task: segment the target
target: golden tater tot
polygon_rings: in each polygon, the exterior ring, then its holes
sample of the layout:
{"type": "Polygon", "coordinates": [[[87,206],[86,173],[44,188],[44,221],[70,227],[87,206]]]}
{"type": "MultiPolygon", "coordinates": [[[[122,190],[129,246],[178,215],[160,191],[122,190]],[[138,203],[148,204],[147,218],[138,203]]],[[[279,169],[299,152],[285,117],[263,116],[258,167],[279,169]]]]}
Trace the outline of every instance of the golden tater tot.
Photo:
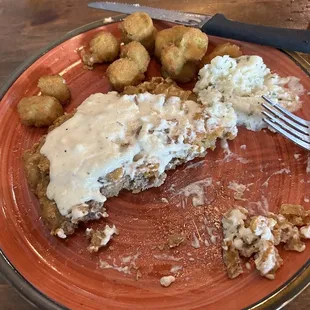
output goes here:
{"type": "Polygon", "coordinates": [[[130,41],[139,41],[149,36],[153,31],[153,26],[154,28],[153,22],[151,18],[147,13],[141,12],[136,12],[123,19],[125,20],[121,23],[120,27],[122,31],[130,41]]]}
{"type": "Polygon", "coordinates": [[[183,54],[181,49],[174,45],[168,45],[163,48],[163,49],[161,53],[161,62],[166,71],[171,75],[178,75],[180,72],[186,61],[183,54]]]}
{"type": "Polygon", "coordinates": [[[107,76],[114,88],[118,91],[122,91],[124,88],[126,86],[139,84],[144,78],[144,74],[140,72],[138,65],[133,60],[126,58],[120,58],[112,63],[107,70],[107,76]]]}
{"type": "Polygon", "coordinates": [[[108,32],[104,31],[99,33],[90,41],[89,47],[89,53],[84,54],[82,57],[83,61],[86,65],[91,67],[96,63],[111,62],[115,60],[118,56],[119,52],[119,43],[115,36],[108,32]]]}
{"type": "Polygon", "coordinates": [[[207,35],[200,30],[196,28],[187,28],[187,30],[183,35],[181,40],[179,44],[180,49],[183,51],[185,59],[188,61],[199,61],[205,54],[207,50],[208,44],[208,39],[207,35]]]}
{"type": "Polygon", "coordinates": [[[126,44],[132,41],[137,41],[141,43],[149,52],[153,52],[156,32],[156,28],[154,27],[153,22],[149,15],[143,12],[135,12],[124,19],[124,20],[119,27],[122,33],[123,40],[126,44]]]}
{"type": "Polygon", "coordinates": [[[69,101],[71,97],[71,93],[70,90],[65,81],[64,78],[59,75],[52,75],[48,76],[43,76],[39,79],[38,83],[38,87],[39,87],[43,95],[51,96],[56,98],[59,102],[63,104],[69,101]]]}
{"type": "Polygon", "coordinates": [[[214,58],[217,56],[221,56],[228,55],[233,58],[236,58],[242,56],[242,52],[240,49],[240,47],[234,44],[227,42],[229,43],[224,43],[217,46],[215,48],[210,54],[204,56],[201,61],[200,63],[200,67],[202,67],[206,64],[209,64],[213,58],[214,58]]]}
{"type": "Polygon", "coordinates": [[[208,44],[208,36],[198,29],[184,26],[174,26],[174,27],[158,32],[155,43],[155,56],[159,58],[162,64],[162,72],[163,76],[168,77],[176,81],[184,83],[188,82],[194,78],[197,71],[197,62],[203,57],[207,50],[208,44]]]}
{"type": "Polygon", "coordinates": [[[178,43],[181,39],[183,35],[187,30],[187,27],[186,27],[182,25],[178,25],[171,28],[165,29],[161,31],[160,31],[156,34],[155,43],[155,49],[154,53],[156,57],[160,59],[162,50],[165,46],[173,44],[178,44],[178,43]]]}
{"type": "Polygon", "coordinates": [[[121,46],[121,50],[120,55],[121,58],[128,58],[134,61],[138,65],[139,69],[142,73],[146,72],[150,61],[150,56],[148,52],[145,48],[140,42],[133,41],[129,43],[121,46]]]}
{"type": "Polygon", "coordinates": [[[188,62],[184,64],[184,65],[179,73],[180,74],[175,75],[173,74],[169,74],[164,67],[162,67],[161,72],[162,76],[165,78],[166,78],[170,77],[171,79],[180,83],[185,83],[189,82],[194,79],[197,73],[197,64],[193,62],[188,62]]]}
{"type": "Polygon", "coordinates": [[[59,101],[55,98],[50,96],[33,96],[31,97],[25,97],[19,102],[17,107],[22,123],[28,126],[32,126],[39,127],[48,126],[52,125],[55,120],[60,116],[64,114],[63,108],[59,101]]]}

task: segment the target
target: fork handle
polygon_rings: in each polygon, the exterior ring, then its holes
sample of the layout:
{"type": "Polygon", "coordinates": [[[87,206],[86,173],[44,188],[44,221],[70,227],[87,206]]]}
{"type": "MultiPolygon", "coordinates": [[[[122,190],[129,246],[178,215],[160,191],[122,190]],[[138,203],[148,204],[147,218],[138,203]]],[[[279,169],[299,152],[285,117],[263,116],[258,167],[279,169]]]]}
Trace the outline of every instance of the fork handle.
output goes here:
{"type": "Polygon", "coordinates": [[[209,35],[213,35],[223,37],[265,45],[283,49],[290,51],[297,51],[305,53],[310,53],[310,30],[304,30],[280,28],[270,27],[243,23],[230,20],[221,14],[216,14],[207,22],[202,26],[201,30],[209,35]]]}

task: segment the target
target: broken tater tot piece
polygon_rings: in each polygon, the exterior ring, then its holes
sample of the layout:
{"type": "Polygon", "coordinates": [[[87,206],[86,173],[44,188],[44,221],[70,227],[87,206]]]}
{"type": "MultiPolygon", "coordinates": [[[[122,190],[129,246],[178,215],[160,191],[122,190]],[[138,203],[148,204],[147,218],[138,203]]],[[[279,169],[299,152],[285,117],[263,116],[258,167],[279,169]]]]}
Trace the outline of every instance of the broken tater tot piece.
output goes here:
{"type": "Polygon", "coordinates": [[[217,46],[215,48],[210,54],[204,56],[201,60],[200,64],[200,68],[202,68],[205,64],[209,64],[213,58],[214,58],[217,56],[221,56],[228,55],[233,58],[236,58],[242,56],[242,52],[240,49],[240,47],[234,44],[227,42],[229,43],[224,43],[217,46]]]}
{"type": "Polygon", "coordinates": [[[69,88],[66,83],[65,79],[62,76],[58,75],[46,75],[48,76],[43,76],[39,79],[38,83],[38,87],[40,88],[42,95],[45,95],[55,97],[60,103],[64,104],[69,101],[71,97],[71,93],[69,88]]]}
{"type": "Polygon", "coordinates": [[[141,43],[136,41],[133,41],[129,43],[121,46],[121,50],[120,57],[123,58],[127,58],[133,60],[138,65],[139,69],[142,73],[146,72],[150,61],[150,56],[148,52],[145,48],[141,43]]]}
{"type": "Polygon", "coordinates": [[[83,61],[87,66],[92,67],[96,63],[112,62],[118,57],[119,51],[119,43],[115,36],[108,32],[104,31],[97,34],[90,42],[89,47],[89,53],[85,53],[82,57],[83,61]]]}
{"type": "Polygon", "coordinates": [[[146,13],[142,12],[135,12],[124,19],[124,20],[119,27],[122,33],[123,42],[128,43],[132,41],[137,41],[141,43],[149,52],[153,52],[154,46],[155,41],[156,29],[153,24],[151,17],[146,13]]]}
{"type": "Polygon", "coordinates": [[[118,91],[122,91],[124,88],[126,86],[139,84],[144,78],[144,74],[140,72],[138,65],[133,60],[126,58],[122,58],[115,61],[108,67],[107,72],[107,76],[114,88],[118,91]]]}
{"type": "Polygon", "coordinates": [[[33,96],[31,97],[25,97],[19,102],[17,107],[22,123],[28,126],[32,126],[39,127],[48,126],[52,125],[55,120],[60,116],[64,114],[63,108],[59,101],[55,98],[50,96],[33,96]]]}

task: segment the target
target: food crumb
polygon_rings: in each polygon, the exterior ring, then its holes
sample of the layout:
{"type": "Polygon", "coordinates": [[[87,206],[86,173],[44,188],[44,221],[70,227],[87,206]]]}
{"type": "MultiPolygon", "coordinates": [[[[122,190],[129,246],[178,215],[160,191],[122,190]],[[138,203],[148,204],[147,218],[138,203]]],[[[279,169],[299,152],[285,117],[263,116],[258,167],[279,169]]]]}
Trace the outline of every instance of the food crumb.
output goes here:
{"type": "Polygon", "coordinates": [[[210,237],[211,242],[214,244],[216,244],[216,239],[217,237],[213,235],[210,237]]]}
{"type": "Polygon", "coordinates": [[[200,244],[195,232],[193,232],[192,236],[192,240],[191,244],[194,248],[198,249],[196,248],[200,248],[200,244]]]}
{"type": "Polygon", "coordinates": [[[306,197],[304,197],[304,202],[309,203],[310,201],[310,199],[306,197]]]}
{"type": "Polygon", "coordinates": [[[251,265],[248,261],[245,265],[246,269],[251,270],[251,265]]]}
{"type": "Polygon", "coordinates": [[[181,266],[176,265],[176,266],[171,267],[170,272],[173,273],[177,273],[179,271],[183,269],[183,267],[181,266]]]}
{"type": "Polygon", "coordinates": [[[246,185],[237,183],[238,182],[233,181],[231,182],[229,182],[228,189],[230,189],[234,191],[234,193],[233,195],[235,200],[244,200],[246,199],[243,199],[243,195],[248,186],[253,184],[246,185]]]}
{"type": "Polygon", "coordinates": [[[136,280],[138,281],[142,276],[142,275],[139,269],[138,268],[136,275],[136,280]]]}
{"type": "Polygon", "coordinates": [[[183,236],[179,234],[173,234],[168,237],[168,239],[167,244],[168,248],[172,248],[177,247],[182,243],[183,243],[185,239],[184,236],[183,236]]]}
{"type": "Polygon", "coordinates": [[[296,153],[295,155],[294,153],[294,158],[297,160],[300,158],[301,154],[296,153]]]}
{"type": "Polygon", "coordinates": [[[63,229],[60,228],[56,230],[56,233],[59,238],[64,239],[67,237],[66,234],[65,234],[63,229]]]}
{"type": "Polygon", "coordinates": [[[310,239],[310,225],[302,227],[300,229],[300,234],[302,238],[306,239],[310,239]]]}
{"type": "Polygon", "coordinates": [[[242,145],[241,144],[240,149],[245,150],[246,149],[246,145],[242,145]]]}
{"type": "Polygon", "coordinates": [[[109,18],[104,18],[103,23],[104,21],[104,25],[106,23],[110,23],[114,21],[112,17],[107,17],[109,18]]]}
{"type": "Polygon", "coordinates": [[[163,198],[165,197],[161,198],[161,201],[164,203],[168,203],[168,202],[167,198],[163,198]]]}
{"type": "Polygon", "coordinates": [[[174,276],[168,275],[170,276],[163,276],[160,280],[160,284],[164,287],[168,287],[176,280],[174,276]]]}

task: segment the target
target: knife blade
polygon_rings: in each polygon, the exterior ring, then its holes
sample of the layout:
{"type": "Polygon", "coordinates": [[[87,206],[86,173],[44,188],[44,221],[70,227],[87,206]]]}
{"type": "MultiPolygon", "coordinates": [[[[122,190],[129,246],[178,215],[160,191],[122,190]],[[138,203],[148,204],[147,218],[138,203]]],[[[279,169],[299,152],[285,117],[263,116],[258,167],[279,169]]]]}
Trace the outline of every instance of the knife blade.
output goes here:
{"type": "Polygon", "coordinates": [[[208,35],[212,35],[264,45],[270,46],[291,51],[297,51],[306,53],[310,53],[310,30],[305,30],[269,27],[265,26],[242,23],[230,20],[220,13],[213,16],[208,15],[175,11],[131,4],[110,2],[92,2],[87,5],[92,8],[100,9],[128,14],[140,11],[149,14],[152,18],[156,19],[199,28],[208,35]]]}
{"type": "Polygon", "coordinates": [[[127,14],[131,14],[138,11],[147,13],[149,15],[154,19],[176,23],[194,27],[199,27],[213,17],[211,16],[201,14],[197,14],[187,13],[169,10],[164,9],[152,8],[147,6],[143,6],[132,4],[121,3],[109,2],[89,2],[88,7],[105,10],[119,12],[127,14]]]}

